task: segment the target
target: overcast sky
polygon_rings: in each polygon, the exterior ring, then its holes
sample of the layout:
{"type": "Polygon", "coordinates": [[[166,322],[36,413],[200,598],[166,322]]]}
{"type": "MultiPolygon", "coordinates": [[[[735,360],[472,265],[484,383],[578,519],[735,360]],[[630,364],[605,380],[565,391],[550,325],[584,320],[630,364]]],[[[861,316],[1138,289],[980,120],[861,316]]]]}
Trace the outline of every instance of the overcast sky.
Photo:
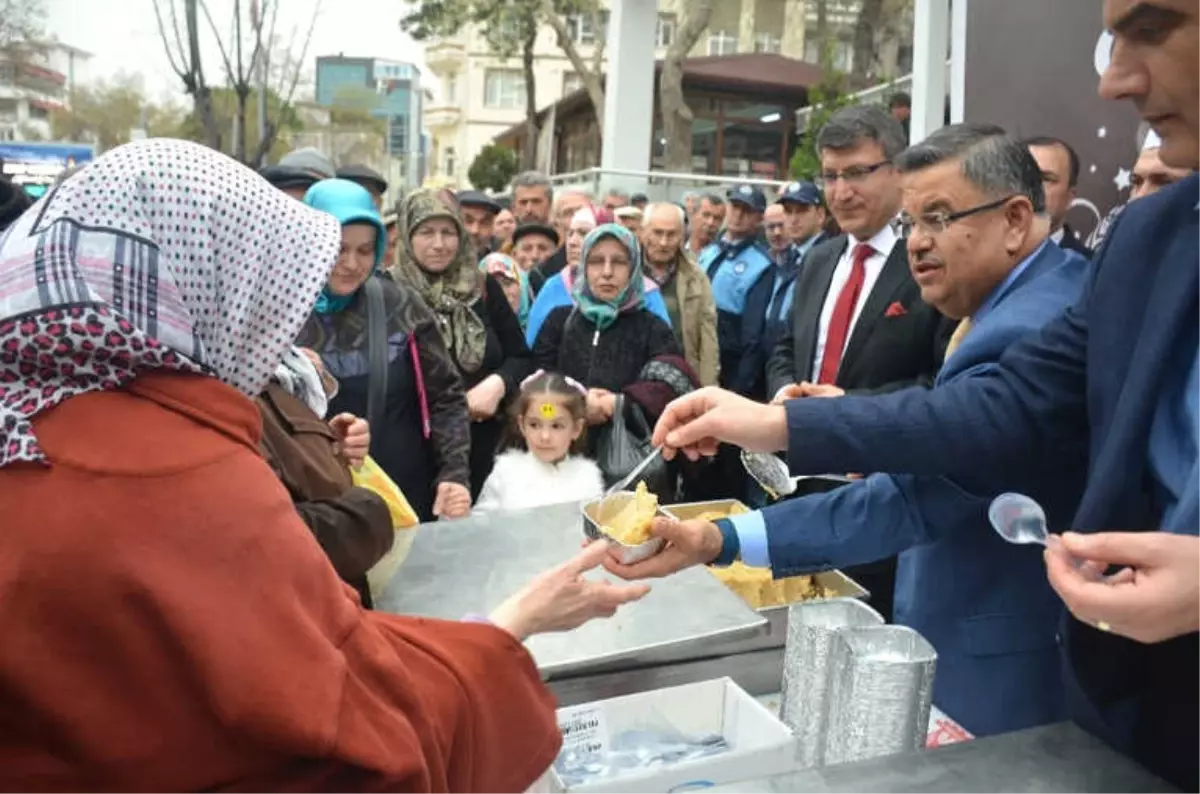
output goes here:
{"type": "MultiPolygon", "coordinates": [[[[46,0],[49,30],[64,42],[94,54],[88,72],[91,77],[109,77],[121,71],[140,74],[150,95],[156,98],[168,93],[182,96],[182,88],[170,68],[158,33],[152,0],[128,0],[124,2],[89,0],[46,0]]],[[[339,54],[409,61],[419,65],[427,79],[421,47],[398,28],[406,4],[401,0],[322,0],[317,24],[306,60],[310,76],[317,56],[339,54]]],[[[270,0],[281,3],[276,32],[286,40],[292,29],[297,28],[297,54],[318,0],[270,0]]],[[[204,54],[205,73],[211,83],[216,83],[221,73],[221,58],[206,23],[202,23],[203,41],[209,42],[204,54]]],[[[233,0],[207,0],[217,24],[227,26],[232,18],[233,0]]],[[[183,0],[159,0],[164,9],[173,1],[182,14],[183,0]]]]}

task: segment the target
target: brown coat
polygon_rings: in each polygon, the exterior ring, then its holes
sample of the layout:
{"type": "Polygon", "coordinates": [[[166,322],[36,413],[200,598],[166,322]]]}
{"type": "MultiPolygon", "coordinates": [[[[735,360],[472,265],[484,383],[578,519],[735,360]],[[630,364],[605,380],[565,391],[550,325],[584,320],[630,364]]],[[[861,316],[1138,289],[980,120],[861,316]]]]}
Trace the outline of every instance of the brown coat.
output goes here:
{"type": "Polygon", "coordinates": [[[710,282],[689,252],[683,251],[678,258],[676,276],[676,286],[682,320],[681,333],[686,360],[696,373],[701,386],[717,386],[720,366],[717,327],[717,313],[710,282]]]}
{"type": "Polygon", "coordinates": [[[264,456],[292,497],[298,513],[313,533],[341,578],[359,591],[365,605],[370,605],[365,573],[391,548],[394,535],[386,503],[373,492],[353,486],[348,468],[336,453],[336,436],[328,424],[316,416],[310,408],[279,385],[271,383],[257,401],[263,421],[262,449],[264,456]]]}
{"type": "Polygon", "coordinates": [[[35,432],[51,466],[20,463],[0,468],[0,590],[5,595],[0,686],[0,788],[19,791],[525,791],[553,761],[561,744],[553,701],[528,653],[515,637],[489,624],[449,622],[364,611],[297,516],[290,497],[260,455],[260,413],[253,402],[214,378],[146,372],[121,389],[74,396],[33,418],[35,432]]]}

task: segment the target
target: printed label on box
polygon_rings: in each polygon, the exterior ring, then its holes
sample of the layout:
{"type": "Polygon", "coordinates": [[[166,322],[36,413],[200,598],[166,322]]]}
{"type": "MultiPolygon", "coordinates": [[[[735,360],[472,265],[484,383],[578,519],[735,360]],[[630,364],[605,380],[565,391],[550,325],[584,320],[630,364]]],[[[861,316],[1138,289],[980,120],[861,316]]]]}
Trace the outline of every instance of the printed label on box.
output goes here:
{"type": "Polygon", "coordinates": [[[558,723],[563,740],[562,753],[569,750],[587,754],[601,754],[607,751],[608,732],[604,710],[595,704],[585,704],[580,706],[562,709],[558,713],[558,723]]]}
{"type": "Polygon", "coordinates": [[[927,735],[926,748],[930,749],[949,745],[971,740],[974,736],[957,723],[935,707],[931,709],[929,727],[927,735]]]}

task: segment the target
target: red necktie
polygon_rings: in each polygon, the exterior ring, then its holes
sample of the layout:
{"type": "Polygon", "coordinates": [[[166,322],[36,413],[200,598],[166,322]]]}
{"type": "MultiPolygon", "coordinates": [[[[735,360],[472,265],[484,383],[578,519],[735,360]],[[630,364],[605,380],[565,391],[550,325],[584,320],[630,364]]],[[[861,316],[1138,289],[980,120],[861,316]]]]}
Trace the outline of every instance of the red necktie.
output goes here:
{"type": "Polygon", "coordinates": [[[834,384],[848,337],[854,313],[865,282],[865,261],[875,252],[868,243],[860,243],[854,248],[851,274],[838,296],[829,325],[817,382],[823,384],[834,384]]]}

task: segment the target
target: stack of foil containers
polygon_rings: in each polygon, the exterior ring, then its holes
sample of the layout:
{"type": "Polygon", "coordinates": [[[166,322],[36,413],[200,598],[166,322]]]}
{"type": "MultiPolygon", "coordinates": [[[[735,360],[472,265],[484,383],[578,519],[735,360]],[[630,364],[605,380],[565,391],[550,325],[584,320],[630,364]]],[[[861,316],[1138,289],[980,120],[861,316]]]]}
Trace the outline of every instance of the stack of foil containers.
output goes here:
{"type": "Polygon", "coordinates": [[[822,766],[915,751],[925,746],[937,654],[929,643],[916,632],[905,627],[884,625],[881,615],[861,601],[842,598],[793,604],[789,609],[780,717],[794,731],[798,744],[798,760],[803,768],[822,766]]]}

